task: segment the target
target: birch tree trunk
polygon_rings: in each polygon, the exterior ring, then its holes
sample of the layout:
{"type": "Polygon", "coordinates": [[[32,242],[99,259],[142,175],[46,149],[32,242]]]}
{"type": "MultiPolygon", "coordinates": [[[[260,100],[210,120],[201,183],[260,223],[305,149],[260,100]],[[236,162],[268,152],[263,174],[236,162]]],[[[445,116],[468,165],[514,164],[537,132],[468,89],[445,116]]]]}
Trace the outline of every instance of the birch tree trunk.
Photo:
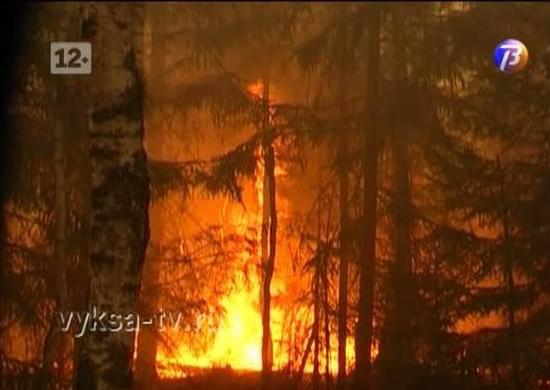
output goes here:
{"type": "MultiPolygon", "coordinates": [[[[141,41],[142,5],[127,3],[98,3],[85,6],[88,14],[85,24],[90,33],[94,54],[94,59],[90,87],[92,108],[89,135],[92,176],[91,197],[92,206],[91,223],[91,255],[90,305],[110,313],[124,314],[135,313],[140,282],[140,276],[149,235],[148,224],[149,193],[145,151],[143,145],[144,130],[143,121],[143,87],[138,68],[141,56],[141,41]]],[[[135,333],[123,331],[117,332],[89,331],[86,335],[84,357],[79,368],[77,388],[96,389],[127,389],[133,387],[132,363],[135,333]]]]}

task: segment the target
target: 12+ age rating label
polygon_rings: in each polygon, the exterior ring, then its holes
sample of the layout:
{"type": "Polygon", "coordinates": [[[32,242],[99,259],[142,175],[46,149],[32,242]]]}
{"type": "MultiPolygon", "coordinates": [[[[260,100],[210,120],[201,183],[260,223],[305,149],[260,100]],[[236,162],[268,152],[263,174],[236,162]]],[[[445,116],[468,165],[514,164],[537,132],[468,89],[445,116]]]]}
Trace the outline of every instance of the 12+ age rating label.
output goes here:
{"type": "Polygon", "coordinates": [[[91,74],[92,68],[92,48],[90,42],[50,42],[50,70],[51,74],[91,74]]]}

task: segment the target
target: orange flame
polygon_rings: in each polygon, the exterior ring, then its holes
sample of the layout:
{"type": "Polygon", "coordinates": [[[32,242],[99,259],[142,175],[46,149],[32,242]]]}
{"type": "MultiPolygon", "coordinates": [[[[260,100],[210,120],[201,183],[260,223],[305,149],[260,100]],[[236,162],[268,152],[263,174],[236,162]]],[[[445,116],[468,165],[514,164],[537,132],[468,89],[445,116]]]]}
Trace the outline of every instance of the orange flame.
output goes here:
{"type": "MultiPolygon", "coordinates": [[[[262,363],[261,356],[261,347],[262,329],[259,298],[260,282],[258,274],[251,274],[245,282],[243,275],[236,275],[236,287],[220,303],[226,313],[214,331],[213,339],[205,353],[198,353],[190,346],[184,343],[179,344],[176,351],[171,353],[161,346],[157,354],[157,370],[160,377],[183,377],[186,373],[177,367],[185,366],[201,368],[206,368],[216,366],[227,366],[234,369],[247,370],[261,370],[262,363]]],[[[263,203],[262,176],[261,171],[256,178],[254,187],[256,207],[249,211],[245,211],[235,206],[230,206],[229,211],[230,223],[237,228],[237,233],[244,234],[249,228],[260,226],[261,222],[261,208],[263,203]]],[[[274,343],[274,357],[280,356],[274,342],[281,337],[283,311],[279,308],[274,307],[271,312],[272,332],[274,343]]],[[[260,261],[259,245],[257,245],[256,253],[252,254],[244,249],[240,255],[243,263],[260,261]]],[[[280,280],[274,280],[272,289],[279,293],[285,289],[280,280]]],[[[276,175],[282,175],[283,171],[278,168],[276,175]]],[[[259,233],[255,240],[260,240],[259,233]]]]}
{"type": "MultiPolygon", "coordinates": [[[[205,351],[199,351],[190,344],[181,341],[174,335],[178,343],[174,353],[160,344],[157,354],[157,373],[162,378],[186,377],[188,374],[183,367],[203,368],[220,367],[229,367],[233,369],[258,371],[262,369],[261,351],[262,329],[260,307],[260,274],[256,271],[245,280],[245,275],[235,275],[236,280],[235,287],[219,302],[225,311],[223,317],[213,333],[205,351]]],[[[284,331],[286,310],[278,301],[279,297],[291,302],[294,297],[286,297],[307,289],[307,279],[292,274],[290,263],[290,256],[283,247],[278,245],[278,251],[272,284],[271,329],[273,348],[274,369],[281,369],[288,363],[290,351],[286,350],[283,343],[288,337],[289,330],[284,331]]],[[[244,264],[254,263],[260,266],[260,227],[262,222],[263,192],[263,167],[260,162],[253,187],[249,189],[249,198],[246,211],[237,205],[229,205],[228,210],[229,222],[241,235],[253,228],[256,232],[255,254],[243,249],[239,256],[244,264]]],[[[329,363],[332,374],[337,371],[337,336],[334,332],[331,336],[330,361],[329,363]]],[[[284,220],[284,216],[288,214],[288,201],[277,195],[279,221],[284,220]]],[[[275,175],[278,182],[284,180],[287,173],[281,165],[275,165],[275,175]]],[[[261,97],[262,83],[258,82],[249,86],[249,92],[261,97]]],[[[348,363],[353,359],[353,337],[349,337],[347,343],[348,363]]],[[[306,313],[312,313],[312,308],[306,303],[300,303],[300,310],[306,313]]],[[[304,371],[313,372],[311,353],[304,371]]],[[[324,368],[324,356],[320,356],[321,363],[324,368]]],[[[276,152],[278,145],[274,144],[276,152]]]]}

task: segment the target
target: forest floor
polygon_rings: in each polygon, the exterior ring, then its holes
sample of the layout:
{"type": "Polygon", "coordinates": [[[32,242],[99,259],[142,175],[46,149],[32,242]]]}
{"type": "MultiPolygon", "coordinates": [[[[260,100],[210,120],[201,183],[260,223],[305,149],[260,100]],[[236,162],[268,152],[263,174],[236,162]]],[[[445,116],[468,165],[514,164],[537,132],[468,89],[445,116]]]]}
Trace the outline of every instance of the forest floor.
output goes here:
{"type": "MultiPolygon", "coordinates": [[[[168,379],[162,379],[152,387],[148,386],[143,388],[153,388],[161,390],[261,390],[261,373],[257,371],[248,371],[234,370],[230,368],[212,368],[198,371],[186,378],[168,379]]],[[[434,375],[418,378],[410,390],[505,390],[513,388],[488,384],[472,383],[455,378],[434,375]]],[[[273,390],[303,390],[312,388],[312,379],[311,374],[307,374],[300,380],[283,372],[273,372],[268,389],[273,390]]],[[[384,387],[372,380],[368,388],[382,390],[384,387]]],[[[327,389],[326,383],[323,379],[325,375],[321,374],[319,389],[327,389]]],[[[346,384],[346,389],[355,390],[351,376],[346,384]]],[[[536,390],[550,390],[550,384],[536,388],[536,390]]],[[[330,388],[335,389],[334,377],[330,388]]]]}
{"type": "MultiPolygon", "coordinates": [[[[186,378],[170,379],[164,379],[160,381],[158,389],[163,390],[192,390],[214,390],[218,389],[245,390],[258,390],[261,386],[261,373],[254,371],[241,371],[223,368],[209,370],[186,378]]],[[[296,379],[284,374],[274,372],[270,381],[270,388],[279,390],[304,388],[307,377],[300,385],[296,379]]]]}

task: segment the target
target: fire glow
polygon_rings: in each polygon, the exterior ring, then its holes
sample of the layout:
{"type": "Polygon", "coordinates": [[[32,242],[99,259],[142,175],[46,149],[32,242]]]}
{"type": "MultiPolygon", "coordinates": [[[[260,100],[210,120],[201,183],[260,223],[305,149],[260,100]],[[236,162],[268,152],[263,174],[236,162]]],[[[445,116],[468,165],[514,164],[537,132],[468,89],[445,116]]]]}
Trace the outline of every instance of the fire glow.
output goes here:
{"type": "MultiPolygon", "coordinates": [[[[235,285],[227,296],[222,299],[220,303],[224,311],[224,316],[218,325],[213,330],[215,334],[207,350],[201,354],[188,345],[182,342],[175,351],[170,353],[161,347],[157,354],[157,370],[160,377],[182,377],[186,375],[179,367],[183,366],[196,368],[227,367],[238,370],[260,371],[262,366],[261,351],[262,328],[260,306],[260,276],[258,272],[247,276],[247,281],[244,275],[240,274],[235,275],[235,285]]],[[[237,233],[243,234],[252,228],[256,228],[257,234],[256,253],[252,254],[244,249],[239,256],[242,263],[253,262],[259,265],[260,253],[260,229],[262,218],[261,211],[263,206],[262,167],[260,166],[253,188],[255,205],[244,211],[240,205],[230,205],[228,210],[230,223],[237,229],[237,233]]],[[[278,345],[277,341],[281,339],[282,330],[281,326],[283,314],[282,309],[272,306],[271,315],[271,330],[274,348],[274,360],[275,366],[283,363],[283,355],[278,350],[278,345]]],[[[270,290],[276,294],[284,292],[284,284],[280,279],[275,277],[270,290]]],[[[277,166],[276,176],[280,177],[284,175],[284,171],[277,166]]]]}
{"type": "MultiPolygon", "coordinates": [[[[175,378],[189,376],[196,369],[207,369],[217,367],[248,371],[262,371],[262,327],[260,302],[261,280],[261,236],[262,214],[264,203],[264,168],[259,157],[254,181],[244,186],[244,196],[246,208],[234,203],[228,202],[220,219],[230,229],[243,236],[250,231],[255,231],[253,252],[244,249],[238,254],[240,264],[254,264],[256,272],[245,275],[237,269],[234,275],[227,275],[228,279],[233,277],[234,281],[230,290],[219,303],[223,310],[222,318],[210,331],[212,336],[208,340],[206,348],[196,348],[193,342],[188,342],[177,335],[170,335],[177,345],[170,349],[159,343],[156,359],[157,374],[162,378],[175,378]]],[[[276,191],[277,212],[279,223],[277,240],[278,244],[274,275],[271,285],[271,304],[270,323],[273,351],[273,369],[278,370],[286,368],[292,358],[298,366],[304,355],[292,355],[297,343],[304,350],[311,332],[309,328],[313,317],[313,307],[307,302],[296,303],[297,298],[305,294],[310,287],[311,280],[292,269],[290,254],[287,248],[290,238],[285,233],[285,220],[289,213],[289,202],[276,191]],[[302,326],[302,334],[298,334],[295,323],[297,317],[302,326]]],[[[330,347],[328,355],[329,369],[333,375],[337,370],[337,334],[333,331],[330,335],[330,347]]],[[[287,172],[276,160],[275,171],[276,182],[281,185],[288,181],[287,172]]],[[[353,361],[354,344],[352,335],[348,335],[347,346],[347,364],[350,369],[353,361]]],[[[302,370],[308,373],[313,372],[313,351],[311,350],[302,370]]],[[[257,82],[249,86],[249,92],[259,97],[262,92],[262,82],[257,82]]],[[[327,355],[325,352],[319,355],[321,367],[325,368],[327,355]]],[[[377,344],[373,349],[373,358],[377,353],[377,344]]],[[[274,146],[277,155],[278,146],[276,142],[274,146]]]]}

